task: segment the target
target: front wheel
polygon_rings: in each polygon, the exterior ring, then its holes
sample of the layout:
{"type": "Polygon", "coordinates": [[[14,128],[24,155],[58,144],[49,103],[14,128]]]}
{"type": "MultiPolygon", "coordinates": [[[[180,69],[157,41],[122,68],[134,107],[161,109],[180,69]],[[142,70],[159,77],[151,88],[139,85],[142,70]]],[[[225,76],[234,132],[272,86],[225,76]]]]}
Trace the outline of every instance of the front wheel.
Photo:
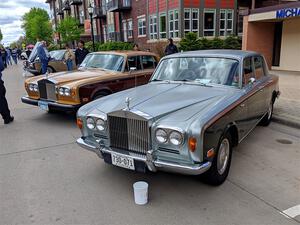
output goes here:
{"type": "Polygon", "coordinates": [[[228,175],[231,163],[232,149],[232,139],[230,133],[226,132],[220,139],[217,151],[215,156],[213,160],[211,168],[204,174],[204,177],[207,182],[208,183],[215,186],[220,185],[225,181],[228,175]]]}
{"type": "Polygon", "coordinates": [[[266,114],[262,119],[259,124],[259,125],[264,126],[268,126],[270,123],[272,119],[273,111],[273,106],[274,104],[272,100],[269,105],[268,110],[266,114]]]}

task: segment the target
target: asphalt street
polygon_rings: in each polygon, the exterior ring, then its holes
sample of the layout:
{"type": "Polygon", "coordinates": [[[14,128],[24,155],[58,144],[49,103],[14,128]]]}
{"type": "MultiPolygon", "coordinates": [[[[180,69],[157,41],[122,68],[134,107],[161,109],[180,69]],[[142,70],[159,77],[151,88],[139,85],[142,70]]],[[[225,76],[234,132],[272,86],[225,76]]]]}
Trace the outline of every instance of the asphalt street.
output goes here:
{"type": "Polygon", "coordinates": [[[7,89],[7,96],[12,113],[15,117],[15,123],[6,126],[0,121],[0,225],[25,224],[150,224],[164,225],[168,224],[239,225],[285,225],[300,224],[300,215],[290,213],[286,210],[300,204],[300,130],[273,123],[268,127],[258,127],[234,150],[231,170],[227,181],[219,187],[212,187],[202,182],[200,178],[160,172],[154,173],[142,174],[107,165],[94,154],[84,150],[75,144],[75,140],[81,135],[76,126],[74,116],[63,114],[49,114],[35,107],[21,103],[20,98],[24,93],[24,80],[21,64],[8,68],[4,73],[4,78],[7,89]],[[149,182],[149,203],[143,207],[135,205],[133,197],[133,183],[140,180],[149,182]]]}

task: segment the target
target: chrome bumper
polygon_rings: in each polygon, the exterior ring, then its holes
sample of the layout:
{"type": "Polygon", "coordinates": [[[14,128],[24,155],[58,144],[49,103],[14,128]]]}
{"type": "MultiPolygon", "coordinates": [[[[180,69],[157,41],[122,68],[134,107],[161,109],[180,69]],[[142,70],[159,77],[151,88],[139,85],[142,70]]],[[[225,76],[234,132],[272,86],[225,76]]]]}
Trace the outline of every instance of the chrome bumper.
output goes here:
{"type": "Polygon", "coordinates": [[[77,144],[87,150],[91,151],[95,153],[101,158],[103,158],[102,153],[106,153],[111,154],[112,152],[121,155],[132,158],[135,160],[142,161],[145,163],[150,171],[155,172],[159,170],[170,172],[183,174],[190,175],[198,175],[203,173],[207,171],[211,166],[211,162],[207,162],[190,166],[191,165],[184,165],[176,163],[163,161],[159,160],[154,160],[152,156],[152,151],[148,151],[145,157],[143,157],[136,155],[130,155],[114,151],[108,148],[104,147],[100,147],[98,148],[86,142],[82,137],[77,140],[77,144]]]}

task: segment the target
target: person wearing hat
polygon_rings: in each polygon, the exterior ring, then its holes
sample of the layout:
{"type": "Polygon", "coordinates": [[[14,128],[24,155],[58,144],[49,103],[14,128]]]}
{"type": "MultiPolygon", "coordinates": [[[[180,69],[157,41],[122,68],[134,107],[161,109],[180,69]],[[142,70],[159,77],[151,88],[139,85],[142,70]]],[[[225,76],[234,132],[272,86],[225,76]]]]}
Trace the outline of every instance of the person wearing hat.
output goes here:
{"type": "Polygon", "coordinates": [[[165,51],[165,55],[169,55],[171,54],[178,53],[178,51],[177,46],[173,43],[173,39],[171,38],[168,39],[169,43],[166,48],[165,51]]]}
{"type": "Polygon", "coordinates": [[[4,69],[4,64],[1,56],[0,58],[0,113],[4,121],[4,124],[8,124],[12,122],[13,122],[14,118],[15,117],[11,116],[10,111],[8,107],[8,104],[5,96],[6,92],[6,89],[4,85],[4,81],[2,79],[2,72],[4,69]]]}

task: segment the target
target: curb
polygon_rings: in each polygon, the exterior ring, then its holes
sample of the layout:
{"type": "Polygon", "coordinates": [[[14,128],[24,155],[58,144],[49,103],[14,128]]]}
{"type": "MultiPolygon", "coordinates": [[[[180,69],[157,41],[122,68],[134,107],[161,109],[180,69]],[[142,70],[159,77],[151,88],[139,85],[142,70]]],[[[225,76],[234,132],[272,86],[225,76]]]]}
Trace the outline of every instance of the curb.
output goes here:
{"type": "Polygon", "coordinates": [[[285,125],[291,127],[295,128],[300,129],[300,121],[296,121],[290,118],[284,117],[283,117],[276,115],[273,114],[272,121],[285,125]]]}

